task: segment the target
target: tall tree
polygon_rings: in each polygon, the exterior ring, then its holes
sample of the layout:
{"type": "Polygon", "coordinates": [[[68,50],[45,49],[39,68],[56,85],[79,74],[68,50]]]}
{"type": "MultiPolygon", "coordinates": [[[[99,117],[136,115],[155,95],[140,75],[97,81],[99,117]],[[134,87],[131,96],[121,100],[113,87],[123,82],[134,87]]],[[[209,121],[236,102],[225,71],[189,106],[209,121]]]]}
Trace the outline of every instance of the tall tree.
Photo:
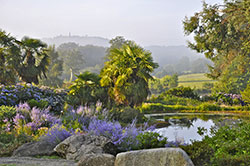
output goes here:
{"type": "Polygon", "coordinates": [[[22,81],[29,83],[33,83],[38,84],[39,82],[38,77],[42,78],[42,74],[46,79],[46,71],[48,70],[49,62],[49,57],[47,53],[47,45],[41,41],[37,39],[33,39],[28,37],[24,37],[21,41],[20,43],[21,49],[21,61],[18,67],[17,72],[20,77],[21,77],[22,81]]]}
{"type": "Polygon", "coordinates": [[[3,84],[15,84],[16,80],[17,80],[17,76],[15,68],[19,64],[20,58],[19,54],[20,50],[18,45],[18,41],[13,37],[8,34],[4,31],[0,30],[0,83],[3,84]]]}
{"type": "Polygon", "coordinates": [[[79,49],[80,49],[79,45],[78,45],[74,43],[66,43],[61,45],[57,48],[57,52],[58,51],[60,57],[62,58],[64,63],[63,64],[64,71],[63,74],[64,79],[72,81],[73,78],[75,74],[80,74],[80,70],[85,63],[84,59],[84,55],[81,53],[79,49]]]}
{"type": "Polygon", "coordinates": [[[239,91],[245,89],[246,85],[249,80],[248,74],[250,69],[248,64],[250,63],[249,59],[250,51],[250,12],[250,0],[226,0],[223,5],[209,5],[204,2],[202,11],[195,13],[192,17],[184,19],[184,30],[186,35],[194,34],[194,43],[189,42],[189,47],[197,51],[197,52],[204,53],[206,57],[213,61],[214,65],[209,67],[210,71],[208,75],[212,78],[217,79],[221,91],[225,91],[235,93],[239,93],[239,91]],[[232,86],[237,87],[239,88],[227,89],[232,86]],[[230,74],[230,70],[235,72],[230,74]],[[239,86],[238,82],[241,82],[241,85],[239,86]],[[224,81],[230,79],[231,81],[224,81]]]}
{"type": "Polygon", "coordinates": [[[50,64],[48,68],[47,77],[40,80],[40,84],[47,85],[45,86],[61,87],[63,83],[63,80],[61,78],[63,70],[63,60],[59,58],[58,52],[56,51],[54,46],[50,46],[48,49],[48,55],[50,59],[50,64]]]}
{"type": "Polygon", "coordinates": [[[150,52],[145,50],[141,47],[135,43],[130,41],[124,44],[123,44],[121,48],[111,48],[107,57],[109,61],[105,62],[105,65],[100,74],[101,78],[101,85],[109,87],[109,95],[115,100],[117,104],[121,104],[133,106],[139,105],[146,99],[150,92],[148,85],[148,81],[153,78],[150,74],[154,69],[158,67],[158,64],[154,63],[150,52]]]}

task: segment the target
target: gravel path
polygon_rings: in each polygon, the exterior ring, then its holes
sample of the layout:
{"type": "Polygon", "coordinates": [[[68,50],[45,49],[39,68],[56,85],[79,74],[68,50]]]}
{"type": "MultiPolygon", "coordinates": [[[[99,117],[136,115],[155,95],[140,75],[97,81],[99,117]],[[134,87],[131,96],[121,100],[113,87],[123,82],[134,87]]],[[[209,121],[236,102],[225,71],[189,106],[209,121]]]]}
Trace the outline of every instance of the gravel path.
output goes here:
{"type": "Polygon", "coordinates": [[[24,157],[1,157],[0,160],[0,166],[77,166],[77,164],[76,162],[71,160],[57,159],[42,159],[38,158],[24,157]]]}

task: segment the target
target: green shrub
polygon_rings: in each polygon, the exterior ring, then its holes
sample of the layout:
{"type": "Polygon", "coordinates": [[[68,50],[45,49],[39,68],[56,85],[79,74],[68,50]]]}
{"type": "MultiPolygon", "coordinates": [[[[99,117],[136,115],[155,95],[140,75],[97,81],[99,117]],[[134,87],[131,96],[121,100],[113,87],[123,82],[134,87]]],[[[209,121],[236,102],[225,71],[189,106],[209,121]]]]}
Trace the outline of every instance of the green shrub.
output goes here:
{"type": "Polygon", "coordinates": [[[14,150],[16,149],[23,144],[31,141],[31,137],[28,137],[28,136],[24,134],[16,135],[17,134],[13,132],[13,133],[2,131],[4,130],[0,130],[0,157],[7,156],[11,156],[14,150]]]}
{"type": "Polygon", "coordinates": [[[180,146],[189,156],[193,162],[195,166],[211,166],[211,161],[210,161],[214,154],[214,150],[210,147],[206,141],[197,141],[195,142],[194,142],[190,145],[184,146],[180,146]]]}
{"type": "Polygon", "coordinates": [[[183,110],[195,110],[196,107],[191,106],[175,105],[166,105],[159,103],[144,103],[140,108],[143,113],[149,113],[166,112],[171,112],[183,110]]]}
{"type": "Polygon", "coordinates": [[[185,87],[181,86],[179,87],[170,89],[163,94],[168,95],[166,94],[171,95],[173,96],[186,98],[197,99],[199,98],[197,94],[193,91],[195,90],[189,87],[185,87]]]}
{"type": "Polygon", "coordinates": [[[116,120],[122,123],[130,123],[136,118],[139,123],[144,121],[144,117],[140,110],[138,109],[132,108],[128,106],[129,107],[116,107],[112,108],[109,112],[110,115],[109,116],[110,119],[116,120]]]}
{"type": "Polygon", "coordinates": [[[48,101],[42,100],[38,101],[34,99],[30,99],[32,100],[28,100],[27,102],[31,108],[36,107],[42,109],[46,109],[44,108],[48,107],[48,103],[49,105],[48,101]]]}
{"type": "Polygon", "coordinates": [[[1,107],[0,105],[0,128],[4,127],[5,123],[5,121],[9,121],[13,126],[13,122],[12,120],[16,114],[16,110],[15,108],[10,106],[6,106],[2,105],[1,107]]]}
{"type": "Polygon", "coordinates": [[[167,138],[160,135],[159,133],[147,131],[148,132],[141,133],[136,137],[139,142],[138,143],[138,147],[136,148],[141,149],[145,149],[156,148],[165,147],[165,146],[167,143],[167,138]]]}
{"type": "Polygon", "coordinates": [[[211,130],[211,137],[205,136],[202,141],[193,142],[192,144],[185,147],[182,147],[187,153],[189,155],[196,166],[210,165],[213,166],[249,166],[250,164],[250,123],[244,122],[234,125],[235,126],[230,125],[224,126],[220,128],[215,130],[211,130]]]}
{"type": "Polygon", "coordinates": [[[198,106],[198,110],[205,111],[219,111],[223,109],[218,105],[216,104],[207,103],[202,103],[202,104],[198,106]]]}
{"type": "Polygon", "coordinates": [[[202,103],[200,102],[202,101],[196,100],[198,99],[184,98],[178,97],[167,94],[164,94],[164,93],[156,97],[154,96],[146,102],[153,103],[161,103],[167,105],[177,105],[192,106],[196,106],[202,103]]]}

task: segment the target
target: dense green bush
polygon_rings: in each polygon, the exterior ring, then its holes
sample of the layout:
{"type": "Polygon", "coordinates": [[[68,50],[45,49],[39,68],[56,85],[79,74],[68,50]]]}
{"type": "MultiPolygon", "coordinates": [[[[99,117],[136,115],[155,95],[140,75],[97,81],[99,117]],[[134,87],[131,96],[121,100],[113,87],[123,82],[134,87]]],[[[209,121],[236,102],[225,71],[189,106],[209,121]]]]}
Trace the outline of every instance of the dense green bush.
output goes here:
{"type": "Polygon", "coordinates": [[[179,87],[170,89],[162,94],[166,95],[168,95],[166,94],[179,97],[188,98],[195,99],[199,99],[198,95],[193,91],[195,90],[189,87],[185,87],[181,86],[179,87]]]}
{"type": "Polygon", "coordinates": [[[170,95],[166,94],[162,93],[164,94],[162,94],[158,96],[153,96],[146,102],[151,103],[161,103],[167,105],[175,105],[192,106],[196,106],[202,103],[202,102],[196,99],[187,98],[183,98],[170,95]]]}
{"type": "Polygon", "coordinates": [[[128,106],[129,107],[113,107],[109,112],[109,118],[115,120],[116,120],[122,123],[130,123],[136,118],[139,123],[144,121],[144,117],[142,112],[138,109],[132,108],[128,106]]]}
{"type": "Polygon", "coordinates": [[[205,136],[203,140],[199,142],[194,142],[190,145],[186,147],[182,147],[190,156],[192,160],[196,166],[201,166],[206,165],[217,166],[225,166],[223,165],[232,166],[250,166],[250,124],[246,122],[242,122],[233,126],[232,125],[228,126],[224,126],[216,130],[215,129],[211,130],[211,137],[205,136]]]}
{"type": "Polygon", "coordinates": [[[167,143],[167,139],[166,137],[162,137],[159,133],[147,131],[147,132],[140,133],[136,138],[137,138],[138,142],[139,142],[137,146],[139,146],[136,148],[141,149],[145,149],[156,148],[165,147],[165,146],[167,143]]]}
{"type": "Polygon", "coordinates": [[[220,105],[209,103],[204,103],[200,104],[197,108],[198,110],[205,111],[219,111],[223,109],[219,106],[220,105]]]}
{"type": "Polygon", "coordinates": [[[16,149],[23,144],[28,142],[32,140],[32,138],[24,134],[16,135],[16,133],[14,132],[6,132],[0,129],[0,157],[7,156],[11,156],[14,150],[16,149]]]}
{"type": "Polygon", "coordinates": [[[46,109],[44,108],[48,107],[49,104],[48,101],[44,100],[36,101],[38,100],[32,99],[27,101],[28,104],[31,108],[36,107],[42,109],[46,109]]]}
{"type": "Polygon", "coordinates": [[[16,110],[15,108],[10,106],[6,106],[2,105],[1,107],[0,105],[0,129],[4,127],[8,127],[4,125],[7,123],[4,121],[9,121],[13,125],[13,121],[11,121],[9,120],[13,119],[16,114],[16,110]]]}
{"type": "Polygon", "coordinates": [[[192,106],[175,105],[166,105],[159,103],[144,103],[140,108],[140,109],[143,113],[147,113],[162,112],[170,112],[184,110],[194,110],[197,108],[192,106]]]}
{"type": "Polygon", "coordinates": [[[77,78],[69,88],[70,90],[68,94],[68,98],[67,102],[72,105],[76,108],[81,105],[94,105],[98,102],[100,102],[104,104],[106,104],[109,97],[108,98],[108,93],[107,89],[101,86],[100,83],[100,79],[101,79],[97,74],[88,72],[85,72],[79,75],[76,75],[77,78]]]}
{"type": "Polygon", "coordinates": [[[206,141],[194,141],[196,142],[192,142],[192,144],[185,146],[180,146],[190,157],[193,162],[195,166],[211,166],[211,161],[210,161],[214,154],[214,150],[210,147],[206,141]]]}

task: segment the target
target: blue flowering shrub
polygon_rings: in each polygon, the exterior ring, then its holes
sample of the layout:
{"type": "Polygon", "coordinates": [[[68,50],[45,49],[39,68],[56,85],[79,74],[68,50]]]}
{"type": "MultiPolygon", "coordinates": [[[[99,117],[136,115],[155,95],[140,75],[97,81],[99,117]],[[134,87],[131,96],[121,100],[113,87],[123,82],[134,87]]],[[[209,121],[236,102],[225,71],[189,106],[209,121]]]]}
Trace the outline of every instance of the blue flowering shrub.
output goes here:
{"type": "Polygon", "coordinates": [[[30,84],[21,84],[19,85],[12,85],[8,86],[0,85],[0,106],[2,105],[13,106],[18,105],[20,102],[25,103],[23,102],[28,102],[31,106],[32,107],[38,107],[42,109],[46,107],[50,107],[50,110],[54,112],[56,114],[60,114],[60,113],[63,109],[63,107],[65,102],[65,98],[67,94],[64,90],[58,91],[51,89],[47,87],[41,87],[39,88],[30,84]]]}

